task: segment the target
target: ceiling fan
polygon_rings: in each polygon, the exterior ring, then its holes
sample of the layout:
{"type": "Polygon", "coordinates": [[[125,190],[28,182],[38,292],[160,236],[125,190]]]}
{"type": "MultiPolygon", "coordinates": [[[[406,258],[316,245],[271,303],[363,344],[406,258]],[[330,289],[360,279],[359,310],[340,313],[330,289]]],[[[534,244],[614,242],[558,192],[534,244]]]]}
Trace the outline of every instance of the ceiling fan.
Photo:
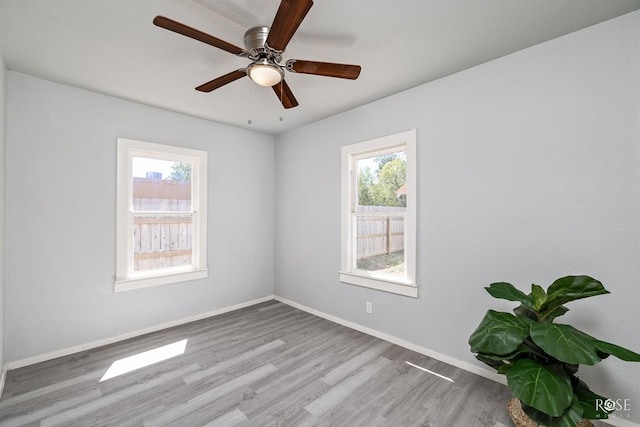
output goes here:
{"type": "Polygon", "coordinates": [[[245,50],[239,47],[196,29],[163,16],[156,16],[153,21],[155,25],[197,40],[241,57],[245,57],[252,61],[246,68],[233,71],[196,87],[197,91],[210,92],[247,75],[259,86],[272,87],[285,109],[296,107],[298,102],[284,79],[285,70],[289,72],[317,75],[356,80],[362,68],[357,65],[342,64],[293,59],[281,63],[284,50],[313,4],[313,0],[282,0],[276,14],[271,27],[261,26],[249,29],[244,36],[245,50]]]}

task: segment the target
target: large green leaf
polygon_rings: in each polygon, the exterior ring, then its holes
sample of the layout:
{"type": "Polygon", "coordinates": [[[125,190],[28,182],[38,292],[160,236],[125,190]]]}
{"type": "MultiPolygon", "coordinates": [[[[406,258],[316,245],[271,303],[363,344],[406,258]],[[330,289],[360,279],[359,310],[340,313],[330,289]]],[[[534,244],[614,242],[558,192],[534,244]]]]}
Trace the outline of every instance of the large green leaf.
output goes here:
{"type": "Polygon", "coordinates": [[[533,302],[532,298],[516,288],[512,285],[508,283],[504,282],[499,282],[497,283],[492,283],[489,287],[485,287],[485,288],[489,294],[496,298],[503,299],[511,301],[517,301],[522,303],[526,307],[533,310],[533,302]]]}
{"type": "Polygon", "coordinates": [[[529,418],[534,421],[541,426],[547,426],[551,424],[554,418],[543,412],[524,404],[522,406],[523,410],[529,418]]]}
{"type": "Polygon", "coordinates": [[[539,285],[532,284],[531,296],[533,300],[534,304],[534,310],[538,310],[546,300],[547,299],[547,295],[542,287],[538,286],[539,285]]]}
{"type": "Polygon", "coordinates": [[[583,418],[583,408],[576,396],[574,395],[572,399],[572,403],[563,414],[559,417],[553,419],[549,426],[550,427],[576,427],[580,423],[583,418]]]}
{"type": "Polygon", "coordinates": [[[551,417],[544,413],[526,405],[523,405],[523,409],[528,416],[534,421],[540,425],[552,427],[576,427],[583,417],[582,412],[582,408],[579,401],[575,400],[575,395],[571,405],[560,417],[551,417]]]}
{"type": "Polygon", "coordinates": [[[510,370],[513,365],[511,364],[507,364],[500,366],[498,369],[498,374],[505,374],[510,370]]]}
{"type": "Polygon", "coordinates": [[[517,359],[522,355],[528,355],[537,354],[534,350],[530,348],[523,344],[522,344],[513,352],[508,354],[502,355],[498,355],[486,353],[480,353],[475,356],[478,360],[492,367],[498,371],[498,373],[503,373],[500,369],[508,363],[508,362],[512,362],[517,359]]]}
{"type": "Polygon", "coordinates": [[[607,419],[609,413],[613,412],[613,410],[607,410],[603,403],[608,399],[591,391],[585,383],[578,379],[578,383],[574,388],[574,394],[578,399],[583,409],[583,418],[592,419],[607,419]]]}
{"type": "Polygon", "coordinates": [[[629,361],[640,362],[640,354],[634,352],[625,348],[618,346],[614,344],[594,339],[595,343],[596,349],[604,353],[612,355],[620,359],[625,361],[629,361]]]}
{"type": "Polygon", "coordinates": [[[506,364],[503,359],[499,358],[499,356],[488,355],[484,354],[476,354],[475,356],[477,360],[478,360],[498,371],[506,364]]]}
{"type": "Polygon", "coordinates": [[[551,322],[556,318],[563,315],[570,310],[563,306],[557,306],[557,307],[550,311],[545,312],[539,319],[540,322],[551,322]]]}
{"type": "Polygon", "coordinates": [[[569,377],[565,374],[553,371],[531,359],[521,359],[514,363],[507,373],[507,382],[514,396],[518,398],[525,404],[554,417],[560,417],[572,403],[573,393],[569,377]]]}
{"type": "Polygon", "coordinates": [[[471,347],[471,352],[476,353],[484,353],[496,355],[506,355],[514,352],[529,334],[529,325],[524,321],[509,313],[499,312],[490,309],[485,315],[480,324],[472,334],[469,339],[469,343],[471,347]]]}
{"type": "Polygon", "coordinates": [[[531,323],[530,332],[531,339],[542,349],[548,354],[562,362],[570,364],[579,364],[594,365],[602,359],[596,354],[596,340],[588,335],[583,333],[569,325],[550,323],[535,323],[531,323]]]}
{"type": "Polygon", "coordinates": [[[601,282],[588,276],[568,276],[558,279],[551,284],[547,290],[547,299],[540,309],[541,312],[548,312],[570,301],[589,297],[609,293],[603,286],[601,282]]]}
{"type": "Polygon", "coordinates": [[[526,307],[522,304],[521,304],[512,310],[517,317],[527,320],[525,319],[536,321],[538,321],[538,317],[536,312],[526,307]]]}

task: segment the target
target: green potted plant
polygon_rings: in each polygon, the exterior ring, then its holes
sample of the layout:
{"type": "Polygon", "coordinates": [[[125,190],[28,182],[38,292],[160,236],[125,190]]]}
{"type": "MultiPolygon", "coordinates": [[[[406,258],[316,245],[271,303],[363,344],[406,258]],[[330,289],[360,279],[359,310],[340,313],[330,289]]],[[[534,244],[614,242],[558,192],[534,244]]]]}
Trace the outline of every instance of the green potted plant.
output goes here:
{"type": "MultiPolygon", "coordinates": [[[[477,359],[495,369],[501,374],[506,374],[508,386],[515,398],[520,400],[523,412],[536,423],[548,426],[574,427],[584,420],[608,418],[614,407],[608,399],[595,393],[576,375],[580,365],[594,365],[611,355],[625,361],[640,362],[640,354],[610,343],[595,338],[569,325],[553,322],[569,310],[563,305],[571,301],[609,293],[598,280],[585,276],[567,276],[554,281],[546,290],[533,283],[530,294],[526,294],[507,282],[494,283],[485,288],[492,297],[521,303],[511,313],[488,310],[478,327],[469,337],[469,344],[477,359]]],[[[511,411],[513,422],[519,424],[511,411]]]]}

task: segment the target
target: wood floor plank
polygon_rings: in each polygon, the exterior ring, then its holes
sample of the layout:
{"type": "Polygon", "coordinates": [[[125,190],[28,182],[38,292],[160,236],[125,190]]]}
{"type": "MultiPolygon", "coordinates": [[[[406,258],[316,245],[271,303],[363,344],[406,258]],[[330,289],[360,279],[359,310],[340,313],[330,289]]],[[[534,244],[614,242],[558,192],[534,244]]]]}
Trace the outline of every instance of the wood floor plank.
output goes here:
{"type": "Polygon", "coordinates": [[[186,402],[173,408],[165,413],[144,421],[145,427],[155,427],[169,425],[195,409],[199,408],[216,400],[222,397],[228,393],[242,387],[277,371],[275,366],[268,364],[247,373],[225,383],[206,392],[202,393],[186,402]]]}
{"type": "Polygon", "coordinates": [[[274,301],[269,301],[249,307],[8,372],[3,396],[0,400],[0,426],[131,427],[164,425],[181,426],[314,426],[318,427],[455,426],[502,427],[511,425],[506,408],[509,390],[504,386],[409,350],[274,301]],[[114,361],[185,339],[185,353],[101,382],[102,376],[114,361]],[[424,368],[430,372],[413,367],[405,362],[424,368]],[[449,377],[453,383],[439,376],[449,377]]]}
{"type": "Polygon", "coordinates": [[[367,382],[365,387],[359,387],[348,397],[323,415],[316,427],[331,426],[336,420],[340,420],[346,425],[380,425],[384,421],[389,424],[384,417],[385,409],[396,402],[396,396],[402,396],[406,393],[408,388],[414,387],[421,380],[420,375],[407,369],[409,366],[398,360],[394,360],[381,371],[367,382]]]}
{"type": "Polygon", "coordinates": [[[244,413],[240,409],[236,408],[235,409],[227,413],[211,422],[204,425],[204,427],[232,427],[236,426],[240,423],[248,419],[244,413]]]}
{"type": "Polygon", "coordinates": [[[334,385],[348,376],[353,372],[362,367],[366,363],[383,353],[391,344],[383,341],[379,341],[370,347],[362,349],[361,353],[347,361],[341,364],[324,375],[321,379],[323,381],[330,385],[334,385]]]}
{"type": "Polygon", "coordinates": [[[19,395],[13,396],[0,401],[0,411],[5,410],[10,407],[18,405],[25,402],[47,396],[57,391],[76,386],[84,382],[91,381],[97,381],[103,376],[104,372],[102,370],[92,372],[48,385],[43,387],[37,388],[19,395]]]}
{"type": "Polygon", "coordinates": [[[278,339],[241,354],[235,357],[226,360],[206,369],[200,370],[184,376],[184,381],[188,384],[226,369],[229,367],[246,360],[251,359],[259,355],[270,351],[280,346],[285,344],[285,342],[278,339]]]}
{"type": "Polygon", "coordinates": [[[70,408],[90,402],[92,402],[101,397],[99,390],[94,390],[89,393],[48,404],[40,409],[32,411],[32,412],[2,421],[1,425],[4,427],[14,427],[21,426],[64,411],[70,408]]]}
{"type": "Polygon", "coordinates": [[[180,369],[169,373],[140,384],[133,385],[125,389],[105,396],[101,396],[93,401],[64,411],[50,417],[44,418],[41,423],[41,427],[50,427],[67,424],[72,420],[85,416],[102,408],[112,405],[125,399],[133,398],[144,392],[164,383],[181,377],[200,368],[195,364],[190,364],[180,369]]]}
{"type": "Polygon", "coordinates": [[[357,388],[361,386],[385,367],[392,362],[385,358],[380,357],[373,362],[363,367],[356,373],[335,386],[322,396],[315,400],[304,408],[313,415],[320,416],[334,406],[340,403],[351,395],[357,388]]]}
{"type": "Polygon", "coordinates": [[[273,382],[269,382],[260,386],[256,391],[256,396],[249,400],[242,402],[240,406],[244,413],[252,417],[258,414],[262,414],[268,411],[273,411],[279,405],[288,406],[300,403],[307,397],[303,394],[304,387],[310,384],[315,384],[309,397],[311,401],[330,388],[327,384],[318,380],[319,374],[325,371],[329,363],[327,355],[320,355],[313,359],[306,365],[304,365],[293,371],[285,371],[273,382]],[[291,397],[295,395],[295,399],[291,397]]]}
{"type": "MultiPolygon", "coordinates": [[[[248,385],[235,390],[216,400],[214,404],[206,405],[196,409],[181,417],[175,424],[180,424],[190,426],[201,426],[209,424],[234,411],[239,408],[239,402],[250,399],[254,394],[248,385]]],[[[242,423],[244,420],[236,419],[233,424],[242,423]]]]}
{"type": "Polygon", "coordinates": [[[326,393],[330,387],[325,383],[316,379],[299,384],[295,391],[286,395],[281,395],[272,399],[270,395],[259,395],[255,398],[244,402],[240,405],[240,408],[250,419],[238,425],[241,427],[266,426],[276,425],[279,426],[295,426],[302,418],[306,422],[318,420],[308,412],[304,407],[326,393]],[[248,406],[261,396],[265,397],[261,403],[267,404],[248,406]]]}

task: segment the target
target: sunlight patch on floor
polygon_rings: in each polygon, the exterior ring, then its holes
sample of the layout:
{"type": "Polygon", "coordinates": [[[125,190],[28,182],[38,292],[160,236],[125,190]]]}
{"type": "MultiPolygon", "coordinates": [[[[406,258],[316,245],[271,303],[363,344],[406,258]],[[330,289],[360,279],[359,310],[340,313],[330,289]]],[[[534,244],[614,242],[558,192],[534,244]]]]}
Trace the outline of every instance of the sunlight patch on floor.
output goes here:
{"type": "Polygon", "coordinates": [[[425,368],[419,366],[407,361],[405,361],[405,363],[411,366],[416,368],[433,375],[448,381],[452,383],[454,383],[455,382],[451,379],[447,377],[429,370],[425,368]]]}
{"type": "Polygon", "coordinates": [[[186,348],[187,338],[180,341],[150,350],[138,354],[114,361],[107,371],[100,380],[100,382],[128,373],[133,371],[171,358],[183,354],[186,348]]]}

